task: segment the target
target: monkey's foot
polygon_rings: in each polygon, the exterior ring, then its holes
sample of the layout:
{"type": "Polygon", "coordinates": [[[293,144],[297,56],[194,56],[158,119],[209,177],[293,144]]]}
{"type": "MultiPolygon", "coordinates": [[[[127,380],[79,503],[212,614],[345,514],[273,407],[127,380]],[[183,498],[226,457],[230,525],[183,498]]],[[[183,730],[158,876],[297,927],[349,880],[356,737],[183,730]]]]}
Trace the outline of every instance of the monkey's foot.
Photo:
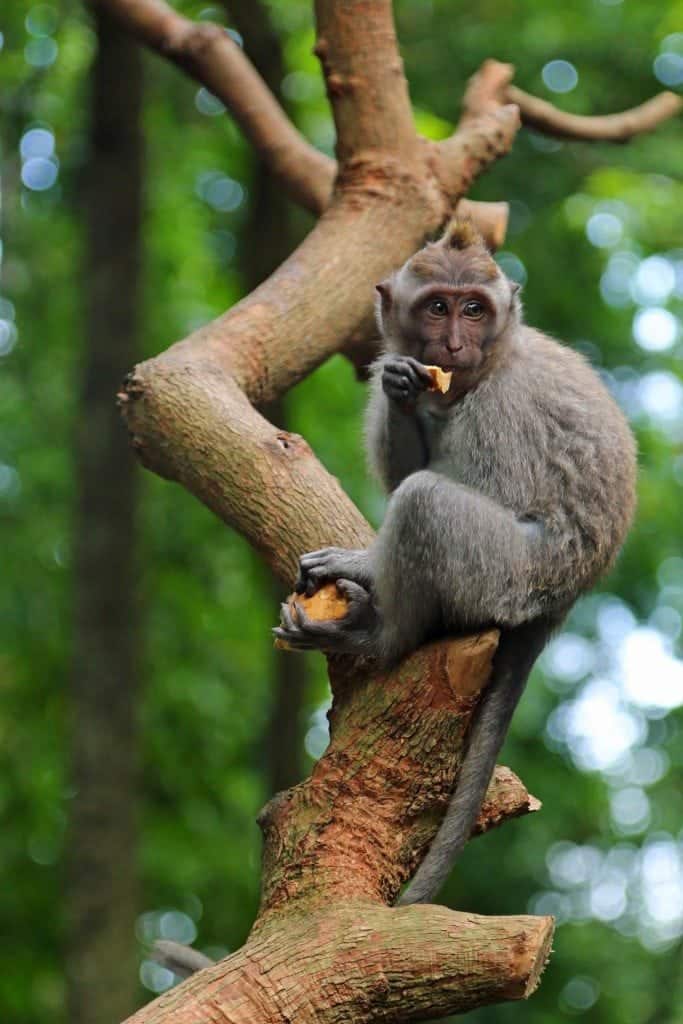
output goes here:
{"type": "Polygon", "coordinates": [[[295,584],[296,593],[305,593],[310,597],[325,581],[349,580],[361,586],[366,592],[372,589],[373,576],[368,551],[330,547],[301,555],[299,566],[299,575],[295,584]]]}
{"type": "Polygon", "coordinates": [[[347,579],[337,579],[336,586],[347,600],[349,605],[347,613],[341,619],[311,620],[300,605],[287,603],[281,604],[281,625],[273,630],[273,635],[294,650],[320,650],[337,654],[343,653],[372,655],[379,622],[379,615],[370,593],[357,583],[347,579]]]}

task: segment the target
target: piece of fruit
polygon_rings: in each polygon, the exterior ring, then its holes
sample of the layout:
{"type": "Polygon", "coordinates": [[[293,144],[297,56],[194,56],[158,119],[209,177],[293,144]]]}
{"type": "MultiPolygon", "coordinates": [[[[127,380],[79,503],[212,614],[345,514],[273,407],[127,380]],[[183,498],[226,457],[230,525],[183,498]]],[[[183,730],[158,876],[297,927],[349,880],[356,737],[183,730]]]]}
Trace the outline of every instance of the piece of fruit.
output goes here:
{"type": "MultiPolygon", "coordinates": [[[[314,594],[309,597],[304,594],[293,593],[287,598],[287,602],[293,610],[294,619],[296,616],[296,610],[299,606],[310,619],[319,621],[337,619],[342,618],[348,611],[348,601],[337,589],[335,583],[331,582],[322,585],[314,594]]],[[[288,650],[289,646],[284,640],[276,639],[274,645],[278,649],[288,650]]]]}
{"type": "Polygon", "coordinates": [[[434,392],[438,391],[443,394],[447,393],[450,387],[452,377],[453,373],[442,370],[439,366],[425,366],[432,378],[432,382],[428,390],[434,392]]]}

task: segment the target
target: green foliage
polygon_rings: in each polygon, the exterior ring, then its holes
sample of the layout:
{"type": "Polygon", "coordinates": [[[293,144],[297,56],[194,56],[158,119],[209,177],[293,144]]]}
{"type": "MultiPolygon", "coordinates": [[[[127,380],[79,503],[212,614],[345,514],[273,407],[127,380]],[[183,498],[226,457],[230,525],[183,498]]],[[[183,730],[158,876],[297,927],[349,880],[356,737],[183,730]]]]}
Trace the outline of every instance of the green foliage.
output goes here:
{"type": "MultiPolygon", "coordinates": [[[[530,1003],[477,1011],[474,1019],[540,1022],[586,1013],[591,1021],[629,1024],[680,1019],[681,854],[681,683],[683,415],[680,321],[683,290],[680,120],[625,147],[559,143],[522,131],[512,153],[475,186],[474,197],[512,201],[512,221],[502,265],[525,280],[528,320],[578,346],[606,374],[638,432],[641,468],[639,522],[602,594],[585,600],[537,670],[506,747],[505,758],[544,802],[543,811],[472,844],[446,893],[453,904],[488,913],[554,912],[561,921],[542,988],[530,1003]],[[637,316],[652,308],[666,316],[635,340],[637,316]],[[644,260],[655,255],[651,278],[642,280],[644,260]],[[661,343],[667,323],[677,332],[670,345],[661,343]],[[678,276],[668,292],[661,282],[672,269],[678,276]]],[[[66,767],[70,632],[72,457],[83,299],[81,172],[87,157],[87,72],[93,49],[92,31],[78,6],[64,7],[51,34],[30,34],[25,17],[37,7],[18,1],[3,11],[0,90],[7,128],[3,140],[4,240],[0,320],[8,322],[0,380],[0,519],[4,532],[0,602],[0,808],[0,855],[5,883],[1,935],[0,1013],[5,1024],[62,1024],[65,1020],[61,958],[63,831],[71,797],[66,767]],[[60,171],[54,186],[41,192],[21,185],[20,140],[35,126],[53,132],[60,171]],[[27,63],[28,43],[54,38],[58,55],[44,66],[27,63]]],[[[258,901],[259,850],[255,813],[266,799],[264,734],[271,692],[272,658],[269,629],[276,616],[270,583],[252,552],[182,490],[145,474],[141,515],[146,687],[140,711],[144,744],[141,938],[168,930],[205,948],[235,948],[245,937],[258,901]]],[[[516,63],[518,84],[575,112],[603,112],[640,103],[660,87],[652,70],[663,39],[683,25],[681,1],[555,5],[486,0],[473,10],[441,0],[398,0],[397,23],[420,131],[440,138],[457,119],[457,102],[468,76],[490,54],[516,63]],[[569,60],[578,70],[577,88],[559,97],[544,85],[542,69],[551,59],[569,60]]],[[[239,259],[250,195],[252,157],[227,113],[203,114],[198,86],[153,56],[146,60],[145,131],[147,146],[143,345],[152,354],[234,303],[244,291],[239,259]]],[[[336,357],[286,398],[290,425],[305,436],[373,522],[381,519],[382,503],[360,460],[363,391],[345,361],[336,357]]],[[[316,144],[331,152],[333,129],[312,47],[313,33],[309,3],[278,0],[270,6],[283,40],[288,72],[285,87],[296,121],[316,144]]],[[[309,695],[311,714],[327,697],[320,658],[309,695]]],[[[184,12],[203,17],[204,5],[185,3],[184,12]]]]}

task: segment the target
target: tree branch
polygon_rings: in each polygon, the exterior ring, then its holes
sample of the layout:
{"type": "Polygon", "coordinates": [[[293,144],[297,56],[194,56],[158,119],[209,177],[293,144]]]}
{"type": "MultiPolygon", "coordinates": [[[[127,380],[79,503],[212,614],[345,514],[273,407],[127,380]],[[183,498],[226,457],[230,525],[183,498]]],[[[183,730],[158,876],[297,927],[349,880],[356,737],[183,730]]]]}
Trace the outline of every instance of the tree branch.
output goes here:
{"type": "MultiPolygon", "coordinates": [[[[380,675],[347,659],[335,659],[331,673],[333,696],[330,745],[307,781],[271,800],[260,816],[264,837],[262,901],[257,919],[244,948],[136,1013],[130,1024],[213,1024],[219,1006],[222,1020],[234,1024],[279,1024],[294,1020],[299,1024],[402,1022],[463,1012],[481,1004],[528,996],[535,988],[549,952],[553,923],[551,917],[483,917],[456,913],[439,906],[387,907],[432,838],[457,776],[469,722],[488,676],[498,634],[490,632],[460,640],[439,642],[416,651],[393,673],[380,675]]],[[[537,806],[514,777],[500,769],[488,795],[480,830],[537,806]]]]}
{"type": "Polygon", "coordinates": [[[412,163],[415,158],[415,131],[407,85],[396,39],[391,0],[345,0],[344,4],[333,0],[315,0],[317,31],[316,53],[321,61],[337,131],[337,155],[341,164],[365,150],[379,150],[396,155],[412,163]],[[377,62],[377,53],[383,54],[383,61],[377,62]]]}
{"type": "Polygon", "coordinates": [[[311,146],[296,129],[241,49],[221,26],[205,22],[197,23],[180,15],[163,0],[90,0],[92,5],[106,10],[143,43],[177,65],[221,100],[232,113],[246,136],[294,200],[317,214],[328,204],[335,173],[334,161],[311,146]]]}
{"type": "Polygon", "coordinates": [[[503,103],[515,104],[519,109],[522,124],[545,134],[576,140],[624,142],[636,135],[651,131],[663,121],[677,115],[683,108],[683,99],[670,91],[662,92],[639,106],[619,113],[595,116],[581,116],[562,111],[550,103],[511,85],[514,74],[514,66],[488,58],[470,79],[463,100],[462,125],[495,109],[503,103]]]}
{"type": "MultiPolygon", "coordinates": [[[[453,197],[463,194],[475,176],[510,146],[517,124],[516,107],[504,107],[469,122],[441,153],[436,145],[416,142],[412,161],[393,151],[363,150],[344,163],[332,202],[306,240],[272,276],[233,309],[155,359],[137,368],[122,392],[123,410],[143,463],[163,475],[180,481],[228,522],[240,529],[267,558],[272,568],[291,582],[295,556],[302,550],[369,537],[367,526],[300,440],[280,435],[250,407],[274,400],[352,338],[365,337],[372,324],[372,281],[377,281],[410,256],[451,213],[453,197]],[[307,501],[310,492],[319,495],[315,512],[307,501]],[[260,477],[261,491],[252,485],[260,477]]],[[[383,50],[379,32],[374,50],[365,54],[367,66],[358,68],[372,96],[394,60],[395,37],[387,31],[383,50]]]]}
{"type": "MultiPolygon", "coordinates": [[[[243,52],[221,26],[208,23],[196,23],[182,16],[163,0],[90,0],[91,6],[104,8],[141,42],[171,61],[208,89],[225,104],[262,160],[292,199],[315,214],[320,214],[329,204],[337,171],[336,162],[310,145],[294,126],[271,91],[243,52]]],[[[507,224],[507,204],[468,201],[467,211],[491,246],[496,249],[503,241],[507,224]]]]}
{"type": "Polygon", "coordinates": [[[625,142],[637,135],[654,130],[660,123],[676,115],[683,109],[683,98],[669,91],[663,91],[637,107],[622,112],[596,116],[583,116],[561,111],[550,103],[511,85],[505,91],[505,98],[519,107],[523,124],[540,132],[562,138],[589,141],[625,142]]]}

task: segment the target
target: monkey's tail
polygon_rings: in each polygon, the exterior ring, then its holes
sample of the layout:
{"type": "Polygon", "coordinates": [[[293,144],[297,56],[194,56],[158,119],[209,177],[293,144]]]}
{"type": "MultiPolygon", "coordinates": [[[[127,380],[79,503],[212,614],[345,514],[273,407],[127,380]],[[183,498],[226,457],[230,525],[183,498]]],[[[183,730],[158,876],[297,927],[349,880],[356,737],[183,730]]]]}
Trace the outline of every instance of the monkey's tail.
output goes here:
{"type": "Polygon", "coordinates": [[[495,766],[497,756],[505,738],[513,713],[520,698],[533,665],[548,637],[552,627],[538,621],[502,633],[494,661],[491,679],[472,724],[466,753],[455,790],[436,836],[411,882],[398,901],[398,905],[430,902],[447,878],[456,860],[469,838],[479,812],[495,766]]]}

